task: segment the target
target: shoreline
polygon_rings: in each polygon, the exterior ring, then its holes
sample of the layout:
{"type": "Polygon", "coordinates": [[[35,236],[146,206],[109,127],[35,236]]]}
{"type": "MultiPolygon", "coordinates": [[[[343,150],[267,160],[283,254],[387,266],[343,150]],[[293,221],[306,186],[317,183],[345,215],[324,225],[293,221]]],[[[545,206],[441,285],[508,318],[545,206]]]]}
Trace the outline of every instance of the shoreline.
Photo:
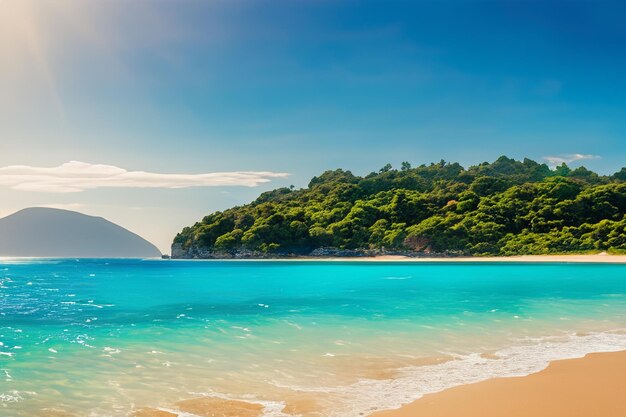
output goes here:
{"type": "Polygon", "coordinates": [[[23,262],[45,260],[104,260],[108,259],[119,260],[181,261],[207,261],[230,262],[359,262],[420,263],[578,263],[601,264],[626,264],[626,255],[613,255],[604,252],[596,254],[566,254],[544,255],[496,256],[481,257],[477,256],[461,256],[457,257],[435,256],[421,256],[417,257],[401,255],[355,256],[306,256],[243,258],[125,258],[96,258],[56,257],[10,257],[0,256],[0,263],[23,262]]]}
{"type": "Polygon", "coordinates": [[[338,408],[320,407],[319,395],[316,391],[292,393],[283,397],[258,399],[238,398],[216,395],[183,399],[176,402],[135,409],[128,417],[235,417],[264,417],[276,412],[303,417],[321,417],[334,409],[341,416],[396,417],[529,417],[588,417],[592,415],[615,417],[626,415],[626,398],[621,395],[626,382],[626,347],[623,337],[626,333],[618,332],[619,338],[604,339],[605,333],[576,336],[576,345],[558,343],[558,353],[547,346],[538,345],[504,349],[492,353],[470,354],[465,357],[417,366],[417,374],[409,367],[394,376],[362,380],[347,386],[336,399],[349,398],[352,405],[337,403],[338,408]],[[584,411],[580,414],[572,413],[570,397],[574,400],[574,409],[584,411]],[[451,375],[452,383],[440,380],[442,375],[451,375]],[[616,407],[621,407],[617,413],[607,412],[616,407]],[[524,363],[516,362],[516,358],[523,357],[524,363]]]}
{"type": "Polygon", "coordinates": [[[383,262],[414,263],[555,263],[626,264],[626,255],[612,255],[604,253],[597,254],[576,254],[554,255],[528,255],[500,257],[413,257],[398,255],[365,256],[327,257],[314,257],[310,256],[266,258],[200,258],[184,259],[180,258],[164,259],[166,261],[193,261],[248,262],[383,262]]]}
{"type": "Polygon", "coordinates": [[[368,261],[389,261],[412,262],[418,262],[453,263],[457,262],[466,263],[491,263],[506,262],[533,263],[626,263],[626,255],[591,254],[578,255],[574,254],[572,255],[528,255],[505,257],[463,257],[439,258],[435,257],[431,258],[415,258],[400,256],[385,256],[369,258],[368,261]]]}
{"type": "Polygon", "coordinates": [[[626,383],[626,351],[603,353],[591,353],[582,358],[552,361],[546,369],[526,376],[516,377],[496,378],[472,384],[458,386],[433,394],[428,394],[414,402],[397,409],[373,413],[370,417],[503,417],[587,417],[593,415],[599,415],[605,417],[620,417],[626,415],[626,398],[623,394],[626,383]]]}

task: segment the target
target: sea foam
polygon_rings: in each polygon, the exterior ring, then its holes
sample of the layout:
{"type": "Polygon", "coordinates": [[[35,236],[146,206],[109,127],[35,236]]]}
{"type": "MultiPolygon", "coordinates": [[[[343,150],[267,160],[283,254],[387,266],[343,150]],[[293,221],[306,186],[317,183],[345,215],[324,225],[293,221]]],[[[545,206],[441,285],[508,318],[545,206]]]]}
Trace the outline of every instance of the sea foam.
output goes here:
{"type": "MultiPolygon", "coordinates": [[[[545,369],[551,361],[580,358],[590,353],[611,352],[626,350],[626,328],[614,331],[593,333],[582,335],[571,334],[538,338],[525,338],[517,340],[516,344],[487,355],[480,353],[473,353],[465,355],[452,355],[453,359],[439,364],[405,367],[400,369],[394,379],[364,379],[347,386],[319,387],[286,386],[274,383],[278,387],[285,388],[304,393],[328,395],[332,402],[332,409],[323,409],[323,414],[329,417],[356,417],[367,416],[378,411],[395,409],[412,402],[427,394],[436,393],[453,387],[480,382],[494,378],[527,376],[545,369]]],[[[196,393],[196,395],[238,400],[264,405],[263,417],[294,417],[283,412],[285,404],[281,401],[261,401],[248,398],[237,398],[215,392],[196,393]]]]}
{"type": "Polygon", "coordinates": [[[524,376],[538,372],[546,368],[551,361],[567,359],[580,358],[590,353],[601,352],[612,352],[626,350],[626,330],[610,332],[594,333],[581,336],[573,334],[561,337],[552,337],[520,339],[518,344],[500,350],[487,358],[478,353],[457,356],[456,359],[435,365],[403,367],[396,378],[387,380],[362,380],[345,387],[335,387],[309,391],[323,391],[334,394],[341,398],[340,404],[345,404],[341,408],[328,413],[328,417],[353,417],[367,415],[380,410],[395,409],[414,401],[427,394],[439,392],[452,387],[484,381],[490,378],[524,376]]]}

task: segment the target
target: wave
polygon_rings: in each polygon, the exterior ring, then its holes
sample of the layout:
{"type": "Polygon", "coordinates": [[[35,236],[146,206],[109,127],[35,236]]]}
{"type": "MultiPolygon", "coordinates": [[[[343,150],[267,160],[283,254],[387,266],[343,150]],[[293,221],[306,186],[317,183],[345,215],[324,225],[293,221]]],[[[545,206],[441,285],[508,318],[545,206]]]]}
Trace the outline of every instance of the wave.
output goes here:
{"type": "Polygon", "coordinates": [[[454,360],[434,365],[403,367],[396,378],[385,380],[362,380],[345,387],[335,387],[311,391],[323,391],[337,395],[342,400],[338,403],[345,404],[339,409],[328,413],[328,417],[352,417],[368,415],[381,410],[397,409],[422,397],[427,394],[439,392],[452,387],[474,383],[493,378],[504,377],[526,376],[543,370],[553,361],[558,360],[580,358],[590,353],[601,352],[610,352],[626,350],[626,330],[619,330],[610,332],[594,333],[583,335],[571,334],[559,337],[528,338],[519,340],[519,344],[499,350],[489,356],[476,353],[465,355],[457,355],[454,360]]]}
{"type": "MultiPolygon", "coordinates": [[[[626,350],[626,328],[615,331],[584,334],[569,334],[562,336],[518,339],[514,345],[489,354],[475,353],[464,355],[454,355],[451,360],[437,364],[401,368],[394,379],[363,379],[348,386],[318,387],[286,386],[274,383],[278,387],[302,393],[325,396],[333,405],[316,415],[323,415],[329,417],[359,417],[368,416],[379,411],[399,408],[420,398],[425,395],[442,391],[453,387],[480,382],[493,378],[526,376],[543,370],[553,361],[558,360],[580,358],[590,353],[619,351],[626,350]]],[[[284,412],[285,405],[284,401],[271,401],[246,398],[239,398],[211,391],[190,393],[197,396],[242,401],[263,406],[263,417],[295,417],[284,412]]],[[[176,414],[180,417],[198,417],[193,414],[183,412],[175,408],[158,408],[176,414]]]]}

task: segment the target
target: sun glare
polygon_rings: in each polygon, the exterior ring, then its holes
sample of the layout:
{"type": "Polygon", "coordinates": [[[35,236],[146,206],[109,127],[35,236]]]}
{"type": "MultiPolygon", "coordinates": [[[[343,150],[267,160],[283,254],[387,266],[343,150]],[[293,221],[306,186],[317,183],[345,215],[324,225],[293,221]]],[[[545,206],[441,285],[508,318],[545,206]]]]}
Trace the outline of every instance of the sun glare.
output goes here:
{"type": "Polygon", "coordinates": [[[8,0],[2,0],[0,3],[0,47],[3,53],[0,56],[3,61],[15,61],[17,55],[27,52],[31,53],[39,49],[40,41],[40,35],[33,11],[33,6],[30,1],[8,0]]]}

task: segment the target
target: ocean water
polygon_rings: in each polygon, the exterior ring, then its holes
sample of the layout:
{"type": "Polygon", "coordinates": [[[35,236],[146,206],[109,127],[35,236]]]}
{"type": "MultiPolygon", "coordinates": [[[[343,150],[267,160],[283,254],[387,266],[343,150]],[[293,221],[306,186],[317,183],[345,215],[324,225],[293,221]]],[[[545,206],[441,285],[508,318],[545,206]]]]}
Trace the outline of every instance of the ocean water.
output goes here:
{"type": "Polygon", "coordinates": [[[355,417],[407,403],[427,393],[496,376],[523,375],[541,370],[553,359],[580,357],[589,352],[626,350],[626,265],[596,264],[369,263],[353,262],[97,260],[0,260],[0,417],[45,416],[57,413],[78,416],[125,416],[141,406],[176,411],[176,401],[207,396],[262,404],[265,416],[310,416],[355,417]]]}

